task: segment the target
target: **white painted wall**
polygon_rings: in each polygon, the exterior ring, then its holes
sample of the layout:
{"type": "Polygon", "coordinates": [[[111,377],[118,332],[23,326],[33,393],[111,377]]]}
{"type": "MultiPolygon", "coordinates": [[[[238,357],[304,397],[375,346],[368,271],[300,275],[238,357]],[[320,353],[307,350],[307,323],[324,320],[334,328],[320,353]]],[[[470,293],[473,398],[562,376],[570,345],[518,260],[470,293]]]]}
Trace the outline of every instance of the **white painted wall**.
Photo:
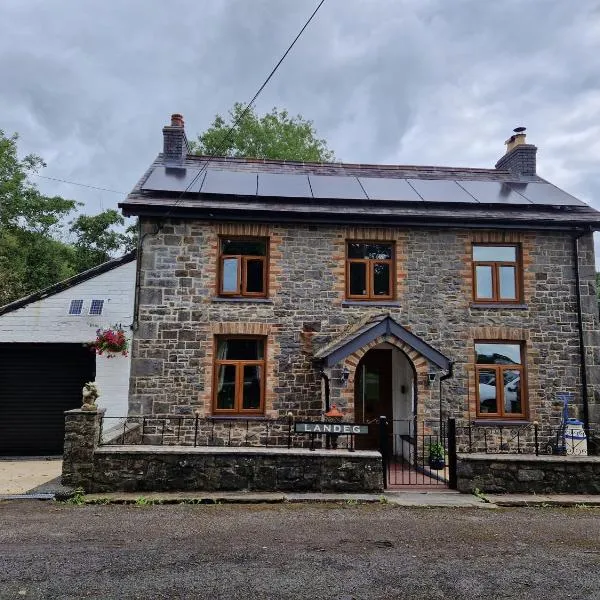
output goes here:
{"type": "MultiPolygon", "coordinates": [[[[133,315],[136,261],[132,261],[63,291],[32,303],[24,307],[0,316],[0,342],[67,343],[88,343],[95,339],[97,329],[120,323],[130,340],[133,315]],[[104,299],[102,315],[88,315],[92,299],[104,299]],[[82,315],[68,315],[70,302],[75,299],[83,299],[82,315]]],[[[127,415],[130,357],[119,356],[112,358],[96,356],[96,379],[101,395],[97,404],[107,410],[106,415],[118,417],[127,415]]]]}

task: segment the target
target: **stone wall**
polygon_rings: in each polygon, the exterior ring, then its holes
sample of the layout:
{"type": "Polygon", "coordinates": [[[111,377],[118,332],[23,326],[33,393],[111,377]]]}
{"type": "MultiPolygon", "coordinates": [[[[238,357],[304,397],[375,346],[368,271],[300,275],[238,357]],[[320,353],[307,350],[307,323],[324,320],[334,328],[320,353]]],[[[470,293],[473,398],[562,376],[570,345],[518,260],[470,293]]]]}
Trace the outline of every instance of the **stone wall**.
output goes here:
{"type": "Polygon", "coordinates": [[[486,493],[517,493],[521,492],[545,494],[566,493],[600,494],[600,456],[547,456],[515,455],[460,454],[457,458],[457,489],[464,493],[471,493],[476,489],[486,493]]]}
{"type": "MultiPolygon", "coordinates": [[[[138,491],[243,491],[378,492],[383,490],[382,458],[378,452],[295,448],[223,447],[206,446],[200,447],[135,445],[123,446],[99,446],[102,411],[96,412],[73,410],[65,413],[65,447],[62,477],[63,484],[82,488],[87,492],[138,491]]],[[[136,424],[130,431],[139,435],[141,428],[136,424]]]]}
{"type": "Polygon", "coordinates": [[[133,492],[166,491],[241,491],[350,492],[379,492],[383,490],[381,455],[377,452],[359,451],[352,453],[342,450],[318,450],[275,448],[221,448],[211,447],[193,448],[150,446],[102,447],[95,451],[92,479],[83,487],[90,492],[128,491],[133,492]]]}
{"type": "MultiPolygon", "coordinates": [[[[211,415],[213,384],[213,351],[216,334],[263,334],[267,340],[267,378],[266,417],[279,418],[291,411],[296,418],[317,417],[324,408],[320,371],[312,361],[314,351],[372,316],[386,313],[454,361],[454,377],[443,384],[445,416],[454,416],[460,426],[475,419],[474,341],[479,339],[523,341],[525,348],[530,422],[538,420],[542,428],[558,426],[562,407],[556,402],[557,391],[575,392],[572,416],[582,418],[581,384],[572,236],[558,232],[506,232],[458,230],[411,230],[399,228],[368,228],[315,225],[256,225],[169,219],[157,235],[146,235],[141,260],[138,330],[134,333],[130,399],[130,414],[211,415]],[[472,304],[470,248],[473,242],[517,242],[522,249],[524,272],[524,304],[516,306],[491,307],[472,304]],[[216,298],[218,235],[261,235],[269,238],[269,298],[256,300],[216,298]],[[397,298],[392,302],[368,303],[347,302],[344,297],[345,240],[388,240],[395,243],[397,298]]],[[[600,405],[600,338],[596,305],[592,237],[586,236],[580,240],[582,286],[584,303],[590,401],[600,405]]],[[[353,372],[347,385],[343,384],[341,366],[330,371],[331,398],[352,420],[353,372]]],[[[425,366],[417,372],[418,413],[437,419],[438,386],[427,386],[425,366]]],[[[155,232],[154,224],[142,218],[142,233],[155,232]]],[[[350,358],[347,363],[353,369],[358,357],[350,358]]]]}

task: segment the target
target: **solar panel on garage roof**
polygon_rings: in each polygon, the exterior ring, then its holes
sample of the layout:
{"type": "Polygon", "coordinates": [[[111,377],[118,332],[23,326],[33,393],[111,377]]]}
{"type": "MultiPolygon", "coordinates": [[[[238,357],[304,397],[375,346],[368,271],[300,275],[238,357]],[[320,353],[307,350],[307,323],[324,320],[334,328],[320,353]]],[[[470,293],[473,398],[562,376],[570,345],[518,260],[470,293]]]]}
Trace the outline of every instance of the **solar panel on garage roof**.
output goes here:
{"type": "Polygon", "coordinates": [[[528,182],[520,183],[511,183],[510,185],[534,204],[539,205],[574,206],[587,206],[585,203],[565,192],[553,185],[548,183],[528,182]]]}
{"type": "Polygon", "coordinates": [[[309,178],[314,198],[321,199],[367,199],[365,193],[359,183],[357,178],[353,176],[329,176],[309,175],[309,178]]]}
{"type": "Polygon", "coordinates": [[[422,201],[422,199],[408,183],[405,179],[397,178],[386,178],[360,177],[358,178],[370,200],[407,201],[422,201]]]}
{"type": "Polygon", "coordinates": [[[258,196],[277,197],[313,198],[307,175],[280,174],[272,173],[259,173],[258,178],[258,196]]]}
{"type": "Polygon", "coordinates": [[[201,193],[206,193],[230,195],[234,195],[255,196],[257,192],[257,173],[238,171],[221,171],[208,169],[203,185],[200,190],[201,193]]]}
{"type": "Polygon", "coordinates": [[[526,204],[530,206],[531,202],[512,188],[511,185],[504,182],[494,181],[469,181],[461,180],[456,183],[477,199],[478,202],[492,204],[526,204]]]}
{"type": "Polygon", "coordinates": [[[423,200],[429,202],[454,203],[458,202],[463,203],[477,203],[477,200],[468,193],[454,181],[450,180],[416,179],[406,179],[410,184],[423,199],[423,200]]]}
{"type": "MultiPolygon", "coordinates": [[[[184,192],[198,174],[200,170],[191,168],[181,167],[155,167],[145,182],[141,187],[142,190],[153,190],[177,192],[184,192]]],[[[188,192],[199,192],[204,174],[193,183],[188,192]]]]}

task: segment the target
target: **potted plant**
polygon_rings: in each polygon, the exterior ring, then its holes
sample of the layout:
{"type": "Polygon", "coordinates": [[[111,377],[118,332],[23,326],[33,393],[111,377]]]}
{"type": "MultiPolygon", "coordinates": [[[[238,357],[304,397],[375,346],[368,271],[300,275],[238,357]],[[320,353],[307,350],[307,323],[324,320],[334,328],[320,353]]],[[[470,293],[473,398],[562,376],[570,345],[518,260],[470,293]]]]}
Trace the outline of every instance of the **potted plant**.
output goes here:
{"type": "Polygon", "coordinates": [[[428,463],[430,467],[435,470],[439,470],[445,468],[445,451],[444,447],[442,443],[438,441],[439,442],[433,442],[429,444],[429,452],[428,463]]]}
{"type": "Polygon", "coordinates": [[[119,354],[124,356],[128,356],[128,341],[124,331],[119,325],[105,329],[98,329],[96,332],[96,339],[92,344],[92,349],[99,355],[105,355],[109,358],[119,354]]]}

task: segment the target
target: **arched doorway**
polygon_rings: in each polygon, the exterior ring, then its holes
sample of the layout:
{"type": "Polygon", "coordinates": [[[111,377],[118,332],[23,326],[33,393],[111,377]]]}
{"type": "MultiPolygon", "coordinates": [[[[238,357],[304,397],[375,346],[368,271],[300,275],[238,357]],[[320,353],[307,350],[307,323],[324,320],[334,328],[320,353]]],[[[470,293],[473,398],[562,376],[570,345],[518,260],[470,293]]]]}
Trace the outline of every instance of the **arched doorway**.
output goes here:
{"type": "Polygon", "coordinates": [[[354,399],[355,421],[363,423],[372,423],[368,435],[356,437],[357,448],[366,449],[379,449],[379,433],[377,422],[380,416],[386,416],[393,429],[395,444],[392,450],[395,455],[402,455],[402,434],[410,434],[410,424],[414,415],[416,396],[414,366],[405,354],[390,343],[382,343],[367,352],[358,363],[355,379],[354,399]],[[406,432],[401,430],[406,427],[406,432]]]}

